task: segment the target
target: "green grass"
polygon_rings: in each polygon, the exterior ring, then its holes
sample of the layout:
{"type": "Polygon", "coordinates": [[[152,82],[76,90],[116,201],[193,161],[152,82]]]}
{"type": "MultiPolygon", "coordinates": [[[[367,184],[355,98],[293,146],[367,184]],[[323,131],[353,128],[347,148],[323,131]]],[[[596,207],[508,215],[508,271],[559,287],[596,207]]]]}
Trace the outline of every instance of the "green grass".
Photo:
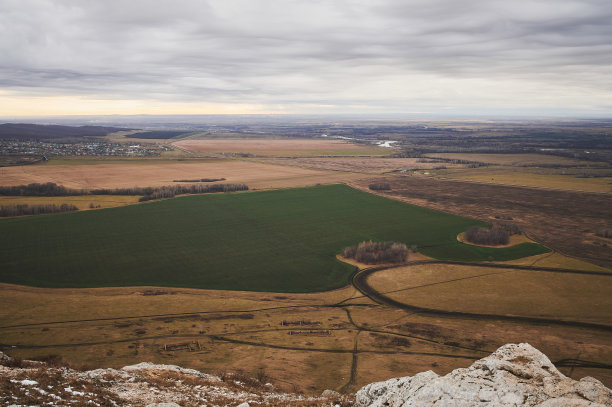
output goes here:
{"type": "Polygon", "coordinates": [[[337,288],[347,284],[353,268],[335,259],[335,255],[345,247],[364,240],[394,240],[417,245],[427,255],[442,258],[477,261],[514,259],[548,251],[541,245],[527,244],[501,249],[482,248],[458,243],[455,235],[473,225],[485,225],[480,222],[376,196],[341,185],[244,193],[191,196],[138,205],[94,211],[0,220],[0,282],[47,287],[85,287],[147,285],[280,292],[309,292],[337,288]]]}

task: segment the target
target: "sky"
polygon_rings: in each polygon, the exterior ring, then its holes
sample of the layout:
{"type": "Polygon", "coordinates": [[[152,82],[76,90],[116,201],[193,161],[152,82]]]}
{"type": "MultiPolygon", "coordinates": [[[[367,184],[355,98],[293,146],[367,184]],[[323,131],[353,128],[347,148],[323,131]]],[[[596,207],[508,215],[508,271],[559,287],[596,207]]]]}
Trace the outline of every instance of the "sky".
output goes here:
{"type": "Polygon", "coordinates": [[[18,116],[118,114],[248,114],[252,113],[457,115],[612,116],[612,0],[379,0],[365,1],[327,0],[1,0],[0,5],[0,116],[18,116]]]}

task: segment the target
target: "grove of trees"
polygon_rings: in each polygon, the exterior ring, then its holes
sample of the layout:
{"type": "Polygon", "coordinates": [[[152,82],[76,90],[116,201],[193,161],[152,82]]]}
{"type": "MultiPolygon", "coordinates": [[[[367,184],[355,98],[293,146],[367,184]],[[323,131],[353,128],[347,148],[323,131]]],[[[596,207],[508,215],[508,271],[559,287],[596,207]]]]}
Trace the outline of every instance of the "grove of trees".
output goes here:
{"type": "Polygon", "coordinates": [[[407,246],[402,243],[388,241],[386,242],[382,242],[364,241],[355,246],[351,246],[344,249],[341,255],[346,258],[352,258],[362,263],[369,264],[394,263],[402,263],[406,261],[409,252],[407,246]]]}
{"type": "Polygon", "coordinates": [[[469,242],[482,245],[503,245],[508,244],[510,235],[509,231],[501,227],[495,226],[491,228],[470,227],[465,233],[465,239],[469,242]]]}

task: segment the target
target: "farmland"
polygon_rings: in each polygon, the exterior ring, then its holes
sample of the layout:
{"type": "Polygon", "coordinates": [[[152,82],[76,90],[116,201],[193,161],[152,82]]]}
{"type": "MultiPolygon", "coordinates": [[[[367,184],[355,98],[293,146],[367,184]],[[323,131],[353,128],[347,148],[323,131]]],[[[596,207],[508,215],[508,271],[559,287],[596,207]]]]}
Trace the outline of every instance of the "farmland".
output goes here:
{"type": "Polygon", "coordinates": [[[386,292],[390,298],[419,307],[439,309],[449,311],[496,314],[509,314],[543,318],[553,316],[566,320],[589,322],[607,322],[609,318],[609,311],[612,307],[612,299],[607,295],[612,289],[612,279],[609,275],[557,273],[542,271],[441,264],[425,264],[385,270],[372,275],[369,280],[370,285],[379,292],[386,292]]]}
{"type": "Polygon", "coordinates": [[[509,219],[534,240],[558,251],[609,268],[612,264],[612,252],[609,247],[609,239],[597,236],[594,232],[600,229],[612,228],[610,213],[612,198],[609,194],[601,194],[571,191],[559,191],[501,185],[412,177],[387,177],[359,180],[350,184],[366,191],[371,182],[389,182],[392,190],[379,192],[382,195],[410,203],[461,215],[468,213],[475,218],[483,221],[492,222],[500,218],[509,219]]]}
{"type": "MultiPolygon", "coordinates": [[[[562,140],[567,150],[541,154],[539,149],[557,148],[561,140],[513,134],[514,125],[462,123],[390,123],[346,121],[339,124],[271,125],[265,124],[204,126],[191,129],[184,139],[136,139],[135,129],[106,136],[108,142],[171,147],[159,157],[54,156],[35,165],[16,165],[27,157],[9,157],[0,170],[1,186],[49,182],[82,190],[187,185],[176,180],[225,179],[221,182],[247,184],[251,192],[185,197],[137,205],[138,196],[91,195],[58,197],[2,196],[0,205],[70,203],[82,209],[99,205],[103,210],[0,220],[0,351],[26,358],[58,357],[74,366],[119,367],[144,361],[181,365],[215,374],[233,371],[263,378],[288,391],[320,392],[328,388],[348,393],[369,382],[431,370],[441,374],[463,367],[508,342],[528,342],[546,353],[562,372],[576,379],[588,375],[612,385],[610,298],[610,239],[595,232],[612,228],[607,152],[593,147],[602,137],[595,128],[562,140]],[[367,239],[400,241],[416,248],[405,265],[366,266],[336,257],[345,247],[367,239]],[[487,248],[456,241],[469,226],[508,222],[521,228],[523,235],[512,235],[509,247],[487,248]],[[397,140],[396,149],[375,147],[376,140],[397,140]],[[370,183],[389,183],[390,191],[371,191],[370,183]],[[373,292],[359,290],[362,275],[373,292]],[[358,138],[354,144],[333,137],[358,138]],[[471,169],[470,162],[487,163],[471,169]],[[523,148],[523,140],[537,141],[523,148]]],[[[164,127],[152,134],[168,136],[164,127]]]]}
{"type": "Polygon", "coordinates": [[[326,292],[295,294],[151,287],[69,288],[50,289],[0,284],[4,307],[0,309],[0,345],[16,356],[32,358],[58,355],[77,366],[98,366],[119,367],[144,360],[190,367],[217,374],[227,371],[238,371],[251,376],[265,374],[267,380],[286,390],[316,392],[328,388],[348,392],[372,381],[413,374],[430,369],[442,374],[459,367],[465,367],[502,344],[509,342],[528,342],[544,351],[564,374],[577,378],[590,374],[607,384],[611,383],[610,330],[555,324],[556,319],[575,320],[587,314],[586,321],[609,324],[606,306],[610,276],[559,274],[509,268],[501,269],[489,264],[484,267],[441,264],[416,264],[376,271],[369,279],[370,285],[398,301],[446,310],[496,313],[501,316],[545,316],[549,323],[533,323],[508,319],[484,319],[411,312],[374,302],[351,286],[326,292]],[[581,299],[581,290],[588,290],[589,299],[581,299]],[[546,288],[549,279],[555,289],[546,288]],[[510,277],[518,272],[519,281],[510,277]],[[602,307],[593,313],[592,306],[602,307]],[[580,290],[571,289],[577,283],[580,290]]]}
{"type": "Polygon", "coordinates": [[[248,139],[227,138],[219,139],[190,139],[174,142],[174,145],[191,152],[215,154],[235,154],[246,153],[259,156],[359,156],[385,155],[389,153],[389,149],[382,148],[369,145],[361,145],[339,140],[313,139],[272,139],[268,138],[248,139]]]}
{"type": "Polygon", "coordinates": [[[286,292],[305,292],[337,288],[347,284],[352,267],[335,259],[335,255],[345,247],[364,240],[394,240],[417,246],[426,255],[446,259],[479,261],[486,260],[509,260],[548,251],[537,244],[525,243],[503,249],[487,248],[461,244],[455,239],[458,233],[479,222],[378,197],[340,185],[288,190],[186,197],[147,204],[65,215],[5,220],[0,225],[2,270],[0,277],[4,282],[53,287],[78,287],[148,285],[286,292]]]}
{"type": "Polygon", "coordinates": [[[138,202],[138,196],[114,195],[87,195],[83,196],[72,196],[42,197],[20,196],[0,196],[0,206],[25,205],[46,205],[53,204],[57,205],[66,204],[70,204],[75,206],[80,210],[84,210],[96,208],[110,208],[130,204],[134,204],[138,202]]]}
{"type": "Polygon", "coordinates": [[[74,160],[55,160],[43,165],[20,166],[0,168],[2,185],[17,185],[35,183],[55,182],[70,188],[94,189],[101,188],[130,188],[135,186],[146,187],[162,186],[172,184],[173,180],[201,178],[225,178],[227,183],[245,183],[251,188],[281,188],[313,185],[317,183],[330,183],[356,179],[359,175],[346,172],[328,171],[232,160],[217,159],[176,161],[166,160],[105,160],[80,159],[74,160]]]}

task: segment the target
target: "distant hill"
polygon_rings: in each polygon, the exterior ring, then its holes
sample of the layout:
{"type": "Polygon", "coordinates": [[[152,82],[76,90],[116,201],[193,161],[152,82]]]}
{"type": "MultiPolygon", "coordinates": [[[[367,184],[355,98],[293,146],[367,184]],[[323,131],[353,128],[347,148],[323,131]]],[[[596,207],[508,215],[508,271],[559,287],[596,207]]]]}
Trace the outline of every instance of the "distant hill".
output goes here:
{"type": "Polygon", "coordinates": [[[95,126],[82,126],[76,127],[72,126],[52,125],[24,124],[22,123],[6,123],[0,125],[0,139],[9,140],[55,140],[78,139],[96,137],[103,137],[110,133],[120,131],[131,130],[126,128],[95,126]]]}

